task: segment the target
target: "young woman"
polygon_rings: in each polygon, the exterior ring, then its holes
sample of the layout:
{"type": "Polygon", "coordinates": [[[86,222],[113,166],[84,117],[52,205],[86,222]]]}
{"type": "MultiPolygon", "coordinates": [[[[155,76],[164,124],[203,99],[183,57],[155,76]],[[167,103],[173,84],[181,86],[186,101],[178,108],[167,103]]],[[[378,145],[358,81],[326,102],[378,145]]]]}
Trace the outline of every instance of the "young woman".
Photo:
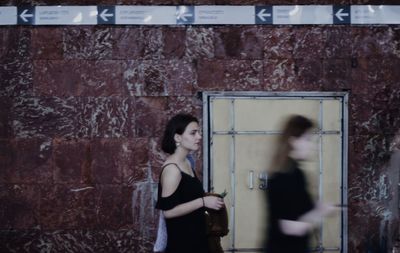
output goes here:
{"type": "Polygon", "coordinates": [[[205,211],[205,207],[218,210],[224,206],[224,202],[221,198],[213,196],[204,196],[204,192],[202,184],[194,172],[187,157],[190,152],[198,150],[200,147],[201,138],[198,120],[193,116],[186,114],[178,114],[171,119],[167,124],[162,142],[162,150],[170,155],[166,160],[163,166],[160,178],[156,208],[161,209],[166,220],[167,230],[167,242],[166,253],[209,253],[206,235],[205,211]]]}
{"type": "Polygon", "coordinates": [[[311,197],[307,190],[306,180],[303,172],[299,166],[299,162],[303,160],[309,159],[315,145],[312,141],[312,136],[311,131],[313,127],[312,121],[300,115],[294,115],[289,118],[284,127],[283,132],[279,137],[276,150],[270,170],[267,192],[267,197],[269,205],[269,224],[268,239],[266,247],[266,252],[271,253],[304,253],[309,252],[308,234],[321,219],[321,218],[334,210],[333,206],[322,204],[314,205],[311,197]]]}

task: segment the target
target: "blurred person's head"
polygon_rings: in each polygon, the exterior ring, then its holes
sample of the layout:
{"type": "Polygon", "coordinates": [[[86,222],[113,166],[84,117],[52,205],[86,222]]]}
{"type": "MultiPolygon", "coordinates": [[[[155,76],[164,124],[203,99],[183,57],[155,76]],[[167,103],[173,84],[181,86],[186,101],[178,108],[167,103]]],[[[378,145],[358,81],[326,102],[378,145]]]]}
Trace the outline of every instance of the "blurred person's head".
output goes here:
{"type": "Polygon", "coordinates": [[[273,159],[270,170],[274,172],[284,170],[286,164],[290,158],[298,161],[305,160],[309,159],[314,148],[314,144],[311,137],[312,137],[311,131],[314,127],[314,123],[309,119],[303,116],[299,115],[291,115],[286,121],[283,128],[282,134],[278,137],[276,147],[275,153],[273,159]]]}
{"type": "Polygon", "coordinates": [[[178,148],[182,148],[188,151],[194,151],[199,149],[201,137],[199,123],[197,118],[189,114],[177,114],[169,120],[164,131],[164,135],[162,140],[161,147],[163,151],[169,154],[173,154],[178,148]]]}

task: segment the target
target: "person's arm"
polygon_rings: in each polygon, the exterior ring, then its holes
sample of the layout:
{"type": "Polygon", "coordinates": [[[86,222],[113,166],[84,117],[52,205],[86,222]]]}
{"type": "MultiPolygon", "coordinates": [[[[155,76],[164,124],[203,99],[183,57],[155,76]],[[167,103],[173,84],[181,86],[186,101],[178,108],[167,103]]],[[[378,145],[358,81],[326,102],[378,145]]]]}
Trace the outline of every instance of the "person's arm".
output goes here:
{"type": "MultiPolygon", "coordinates": [[[[219,210],[224,204],[221,198],[210,196],[198,198],[188,202],[180,204],[176,206],[171,209],[163,211],[165,218],[172,218],[182,216],[192,212],[198,209],[203,207],[207,207],[212,209],[219,210]]],[[[177,167],[173,165],[168,165],[170,166],[165,167],[161,177],[162,191],[162,197],[166,198],[172,195],[176,190],[178,186],[181,179],[181,173],[177,167]]]]}
{"type": "Polygon", "coordinates": [[[289,220],[283,219],[279,220],[279,225],[282,232],[287,235],[298,236],[302,236],[306,234],[320,224],[323,217],[328,215],[332,213],[333,211],[338,209],[331,205],[318,203],[315,208],[306,213],[301,216],[296,220],[289,220]]]}

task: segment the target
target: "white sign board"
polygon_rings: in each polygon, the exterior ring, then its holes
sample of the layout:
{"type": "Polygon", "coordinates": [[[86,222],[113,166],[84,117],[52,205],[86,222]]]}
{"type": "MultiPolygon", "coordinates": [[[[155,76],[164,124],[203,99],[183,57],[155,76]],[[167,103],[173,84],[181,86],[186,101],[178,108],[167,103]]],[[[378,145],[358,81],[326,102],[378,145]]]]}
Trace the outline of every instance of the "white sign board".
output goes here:
{"type": "Polygon", "coordinates": [[[255,24],[255,10],[254,6],[220,6],[217,5],[213,6],[195,6],[195,24],[255,24]]]}
{"type": "Polygon", "coordinates": [[[0,25],[16,25],[17,23],[17,7],[13,6],[9,6],[7,7],[0,7],[0,25]]]}
{"type": "Polygon", "coordinates": [[[97,6],[36,6],[35,19],[35,24],[38,25],[93,25],[97,24],[97,6]]]}
{"type": "Polygon", "coordinates": [[[383,5],[351,5],[351,23],[354,24],[400,24],[400,6],[396,5],[397,6],[383,5]]]}
{"type": "Polygon", "coordinates": [[[145,25],[176,25],[176,6],[115,6],[116,20],[116,24],[122,24],[145,25]]]}
{"type": "Polygon", "coordinates": [[[273,6],[273,24],[291,24],[295,25],[310,24],[333,24],[332,17],[332,6],[328,5],[303,6],[300,5],[284,5],[280,6],[273,6]]]}

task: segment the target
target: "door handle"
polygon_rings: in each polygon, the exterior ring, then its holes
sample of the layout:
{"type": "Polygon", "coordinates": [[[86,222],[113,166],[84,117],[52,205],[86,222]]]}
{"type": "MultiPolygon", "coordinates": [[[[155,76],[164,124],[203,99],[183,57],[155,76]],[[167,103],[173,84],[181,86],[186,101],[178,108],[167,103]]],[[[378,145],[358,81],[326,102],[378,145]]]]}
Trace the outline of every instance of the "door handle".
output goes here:
{"type": "Polygon", "coordinates": [[[259,189],[264,190],[268,189],[267,188],[267,181],[268,177],[267,172],[262,172],[260,173],[259,174],[259,181],[260,179],[259,189]]]}
{"type": "Polygon", "coordinates": [[[250,190],[253,190],[254,186],[254,178],[253,180],[254,176],[254,170],[250,170],[248,174],[248,186],[250,190]]]}

